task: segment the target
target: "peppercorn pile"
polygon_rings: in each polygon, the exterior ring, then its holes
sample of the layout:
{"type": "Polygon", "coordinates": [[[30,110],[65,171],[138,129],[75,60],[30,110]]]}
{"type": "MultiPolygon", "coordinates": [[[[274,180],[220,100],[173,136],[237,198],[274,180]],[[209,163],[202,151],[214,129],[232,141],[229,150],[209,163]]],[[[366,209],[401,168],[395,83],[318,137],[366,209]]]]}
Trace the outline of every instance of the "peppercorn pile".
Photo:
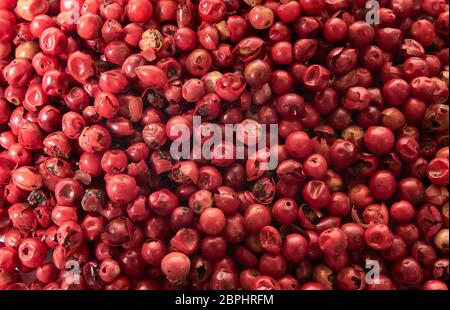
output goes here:
{"type": "MultiPolygon", "coordinates": [[[[107,290],[188,289],[385,290],[402,289],[447,290],[449,270],[448,259],[449,108],[448,104],[449,52],[449,1],[445,0],[14,0],[0,0],[0,236],[0,289],[103,289],[107,290]],[[211,150],[212,158],[176,159],[170,152],[171,143],[181,138],[170,129],[182,124],[192,136],[194,116],[202,116],[201,128],[212,125],[241,124],[259,128],[269,124],[278,125],[278,144],[246,155],[245,159],[227,158],[221,154],[235,151],[234,145],[223,141],[211,150]],[[278,154],[277,166],[267,170],[270,154],[278,154]]],[[[244,136],[245,145],[256,132],[247,131],[244,136]]]]}

